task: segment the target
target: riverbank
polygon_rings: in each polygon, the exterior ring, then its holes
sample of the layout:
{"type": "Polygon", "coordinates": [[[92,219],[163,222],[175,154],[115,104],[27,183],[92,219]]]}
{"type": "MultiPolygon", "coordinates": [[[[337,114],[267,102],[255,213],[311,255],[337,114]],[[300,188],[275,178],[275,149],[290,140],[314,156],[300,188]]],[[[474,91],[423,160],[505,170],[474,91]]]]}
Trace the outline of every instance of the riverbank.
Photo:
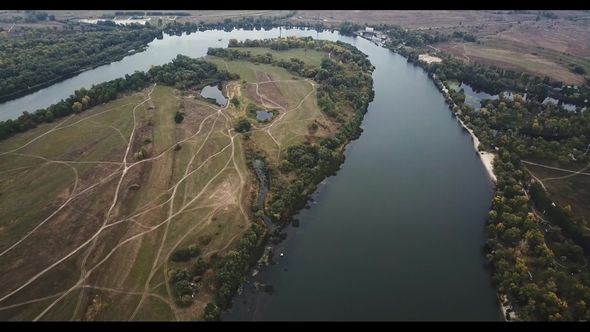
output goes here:
{"type": "Polygon", "coordinates": [[[480,158],[491,180],[495,183],[497,182],[497,178],[493,171],[493,163],[495,156],[492,152],[482,151],[478,151],[479,144],[480,144],[479,140],[473,131],[465,125],[461,119],[457,117],[458,120],[464,128],[468,131],[472,138],[474,148],[476,152],[478,152],[480,158]]]}
{"type": "MultiPolygon", "coordinates": [[[[472,130],[466,126],[462,120],[458,116],[457,118],[459,122],[465,130],[467,130],[471,137],[473,142],[474,149],[478,154],[487,172],[490,179],[495,184],[497,182],[497,178],[493,170],[493,164],[495,157],[494,153],[486,151],[479,151],[480,142],[478,138],[472,130]]],[[[454,107],[456,104],[449,95],[449,91],[447,87],[440,80],[435,74],[429,75],[441,93],[443,93],[452,113],[454,107]]]]}

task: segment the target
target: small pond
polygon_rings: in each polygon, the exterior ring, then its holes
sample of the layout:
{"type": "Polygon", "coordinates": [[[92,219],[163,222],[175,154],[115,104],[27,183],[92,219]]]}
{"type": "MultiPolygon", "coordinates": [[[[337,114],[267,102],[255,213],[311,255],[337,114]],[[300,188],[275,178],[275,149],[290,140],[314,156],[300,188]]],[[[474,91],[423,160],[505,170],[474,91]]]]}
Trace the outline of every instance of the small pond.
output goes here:
{"type": "Polygon", "coordinates": [[[272,117],[274,113],[270,112],[259,110],[260,111],[256,111],[256,116],[257,120],[262,121],[266,120],[272,117]]]}
{"type": "Polygon", "coordinates": [[[202,89],[201,94],[202,97],[207,98],[215,99],[217,104],[221,106],[222,106],[226,105],[227,101],[227,100],[223,95],[218,85],[214,84],[214,85],[207,86],[202,89]]]}

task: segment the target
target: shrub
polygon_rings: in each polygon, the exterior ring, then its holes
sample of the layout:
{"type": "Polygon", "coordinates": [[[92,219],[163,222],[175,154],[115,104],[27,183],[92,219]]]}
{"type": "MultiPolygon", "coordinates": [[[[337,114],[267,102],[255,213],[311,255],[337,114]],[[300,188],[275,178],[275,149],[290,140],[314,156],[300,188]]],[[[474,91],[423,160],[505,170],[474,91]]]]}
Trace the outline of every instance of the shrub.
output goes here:
{"type": "Polygon", "coordinates": [[[175,262],[185,262],[190,260],[191,256],[191,254],[189,250],[187,249],[180,249],[175,251],[171,254],[170,259],[171,260],[175,262]]]}
{"type": "Polygon", "coordinates": [[[178,268],[180,269],[171,270],[169,273],[170,282],[175,283],[179,282],[183,280],[187,280],[190,278],[190,274],[186,268],[178,268]]]}
{"type": "Polygon", "coordinates": [[[205,272],[207,268],[207,264],[200,256],[196,261],[194,265],[194,274],[197,276],[199,276],[205,272]]]}
{"type": "Polygon", "coordinates": [[[176,292],[179,297],[182,297],[183,295],[187,295],[192,293],[192,288],[190,282],[186,280],[182,280],[177,283],[176,284],[176,292]]]}
{"type": "Polygon", "coordinates": [[[215,321],[217,320],[220,313],[220,311],[218,307],[213,303],[208,303],[205,308],[204,311],[204,320],[207,321],[215,321]]]}
{"type": "Polygon", "coordinates": [[[199,247],[195,244],[193,244],[189,246],[188,249],[189,252],[191,257],[195,257],[199,256],[200,252],[201,252],[199,247]]]}
{"type": "Polygon", "coordinates": [[[241,118],[238,122],[234,129],[238,132],[241,133],[243,133],[248,131],[251,129],[251,125],[250,121],[244,118],[241,118]]]}
{"type": "Polygon", "coordinates": [[[178,124],[179,124],[184,120],[184,116],[178,111],[177,111],[174,117],[174,121],[178,124]]]}

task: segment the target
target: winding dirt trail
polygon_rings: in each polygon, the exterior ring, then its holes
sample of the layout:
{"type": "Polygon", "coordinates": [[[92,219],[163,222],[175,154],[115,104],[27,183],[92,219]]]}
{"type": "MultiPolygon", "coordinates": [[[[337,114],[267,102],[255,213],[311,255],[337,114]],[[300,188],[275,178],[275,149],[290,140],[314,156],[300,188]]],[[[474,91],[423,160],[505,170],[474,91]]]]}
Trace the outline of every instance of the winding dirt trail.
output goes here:
{"type": "MultiPolygon", "coordinates": [[[[38,156],[15,153],[19,150],[57,130],[63,129],[83,121],[96,122],[89,119],[104,113],[116,110],[129,104],[103,111],[62,127],[67,119],[59,123],[47,132],[35,137],[25,144],[13,150],[1,153],[0,155],[9,154],[29,156],[44,159],[43,165],[54,163],[65,164],[75,172],[74,189],[66,202],[56,209],[56,211],[18,241],[0,254],[1,256],[16,247],[65,207],[71,200],[112,179],[116,176],[120,176],[112,201],[99,230],[79,246],[25,282],[19,287],[0,298],[0,302],[10,297],[82,249],[88,248],[77,263],[81,271],[77,283],[65,291],[53,295],[0,308],[2,310],[58,297],[33,320],[38,320],[74,290],[90,288],[141,296],[140,300],[129,320],[133,320],[146,296],[155,296],[168,304],[179,321],[179,317],[167,277],[167,260],[159,258],[166,256],[163,249],[170,223],[175,217],[183,213],[206,207],[213,207],[212,211],[195,223],[190,232],[175,243],[168,251],[172,252],[188,234],[209,224],[212,216],[230,203],[228,202],[191,207],[203,194],[216,178],[229,169],[235,169],[239,178],[239,184],[234,193],[238,198],[238,205],[244,221],[244,227],[248,225],[249,219],[241,200],[246,182],[246,177],[236,159],[236,144],[234,140],[239,134],[232,134],[231,121],[225,112],[229,106],[229,102],[224,106],[203,119],[197,132],[177,143],[193,139],[202,132],[205,122],[212,117],[216,116],[203,143],[193,155],[185,169],[184,176],[171,187],[158,195],[154,201],[172,192],[169,198],[159,204],[148,203],[142,208],[136,209],[137,213],[118,220],[112,220],[112,212],[117,204],[123,180],[130,169],[144,162],[157,160],[174,149],[176,143],[156,156],[131,163],[127,161],[137,126],[136,109],[151,99],[151,95],[155,88],[154,84],[147,97],[133,108],[133,117],[134,125],[131,133],[127,139],[120,130],[111,126],[126,143],[127,147],[122,162],[99,162],[89,161],[85,162],[54,160],[38,156]],[[166,227],[158,253],[155,259],[143,292],[134,292],[89,285],[85,284],[89,276],[106,261],[120,248],[126,244],[163,226],[166,227]],[[231,146],[231,154],[223,168],[206,183],[197,195],[188,201],[184,200],[179,208],[175,209],[174,202],[179,186],[190,176],[201,169],[210,159],[222,153],[231,146]],[[98,237],[105,229],[123,222],[134,222],[145,230],[124,240],[111,249],[103,259],[91,267],[87,267],[86,263],[97,242],[98,237]],[[115,164],[120,167],[104,178],[76,194],[79,178],[75,168],[70,165],[76,163],[104,163],[115,164]],[[225,118],[224,128],[220,133],[230,138],[230,143],[222,149],[209,157],[194,169],[190,170],[195,159],[209,138],[220,116],[225,118]],[[157,208],[161,208],[169,203],[168,217],[157,225],[148,226],[137,223],[137,218],[157,208]],[[164,264],[168,299],[160,295],[151,293],[149,283],[156,272],[164,264]]],[[[258,93],[258,82],[256,91],[260,98],[276,105],[284,111],[277,119],[267,126],[256,129],[267,131],[284,118],[285,115],[301,107],[303,103],[316,89],[316,84],[306,79],[312,85],[312,89],[294,109],[286,110],[275,102],[258,93]]],[[[220,249],[206,253],[203,257],[209,257],[215,252],[226,250],[235,240],[239,234],[236,234],[220,249]]],[[[71,320],[77,316],[82,304],[83,296],[81,291],[71,320]]],[[[34,165],[1,171],[5,172],[38,166],[34,165]]],[[[228,92],[228,102],[232,97],[232,93],[228,92]]],[[[263,83],[279,82],[281,81],[269,81],[263,83]]],[[[228,91],[233,84],[228,85],[228,91]]],[[[199,101],[187,100],[196,103],[199,101]]]]}

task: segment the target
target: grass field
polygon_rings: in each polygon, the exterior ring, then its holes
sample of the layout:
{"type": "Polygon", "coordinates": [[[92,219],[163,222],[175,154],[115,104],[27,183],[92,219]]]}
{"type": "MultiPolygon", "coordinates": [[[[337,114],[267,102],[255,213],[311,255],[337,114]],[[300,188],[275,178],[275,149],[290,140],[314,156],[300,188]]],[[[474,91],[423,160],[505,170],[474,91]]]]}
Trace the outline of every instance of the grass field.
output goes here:
{"type": "MultiPolygon", "coordinates": [[[[199,320],[214,291],[211,270],[188,306],[179,305],[173,284],[168,282],[169,271],[181,267],[190,268],[192,262],[174,263],[168,259],[175,250],[197,244],[204,259],[214,263],[235,246],[251,223],[249,212],[253,175],[246,168],[245,149],[255,149],[267,156],[270,167],[275,167],[288,146],[330,133],[322,127],[310,133],[308,126],[314,122],[324,124],[328,129],[333,124],[318,110],[315,83],[293,75],[281,67],[209,58],[221,68],[240,73],[243,79],[223,86],[226,95],[240,100],[238,107],[230,103],[222,109],[192,95],[183,96],[169,87],[154,85],[143,91],[18,135],[0,143],[0,208],[4,217],[0,221],[0,267],[4,272],[0,277],[0,320],[199,320]],[[269,121],[262,123],[253,118],[250,140],[239,136],[232,128],[251,102],[261,109],[276,110],[276,115],[269,121]],[[184,121],[177,125],[172,118],[178,109],[184,113],[184,121]],[[147,151],[147,158],[137,160],[135,154],[143,148],[147,151]]],[[[323,54],[308,50],[306,61],[317,65],[323,54]]],[[[301,55],[296,52],[278,52],[287,59],[301,55]]]]}
{"type": "MultiPolygon", "coordinates": [[[[269,122],[261,123],[251,118],[253,125],[251,143],[267,153],[268,163],[275,164],[279,162],[282,154],[288,146],[303,142],[310,135],[308,126],[315,121],[330,127],[330,121],[324,117],[317,105],[315,89],[316,85],[311,81],[295,77],[285,69],[279,67],[242,61],[227,61],[214,57],[207,57],[208,60],[216,64],[220,68],[239,73],[247,84],[235,84],[228,87],[230,95],[237,97],[240,102],[239,106],[230,105],[229,112],[234,118],[247,117],[246,108],[249,103],[254,103],[260,110],[276,110],[279,114],[269,122]]],[[[263,48],[245,48],[255,54],[270,52],[275,59],[286,59],[302,56],[301,59],[312,65],[319,65],[324,54],[313,50],[304,51],[296,49],[287,52],[275,51],[263,48]]],[[[313,136],[325,136],[330,132],[326,130],[318,130],[313,136]]]]}
{"type": "Polygon", "coordinates": [[[590,73],[590,60],[560,53],[554,50],[548,49],[542,49],[528,45],[520,44],[511,41],[494,38],[485,41],[484,44],[470,43],[462,43],[452,42],[436,45],[437,48],[452,54],[462,59],[471,64],[475,62],[488,66],[492,64],[504,68],[528,73],[541,78],[548,76],[554,81],[561,81],[565,84],[576,84],[580,85],[586,82],[584,77],[571,71],[572,66],[570,64],[580,65],[590,73]]]}
{"type": "MultiPolygon", "coordinates": [[[[243,189],[250,181],[239,140],[231,129],[231,119],[218,108],[199,100],[184,103],[185,121],[179,125],[174,123],[173,117],[181,102],[170,87],[153,86],[144,91],[14,137],[0,144],[0,208],[4,217],[0,220],[0,266],[4,272],[0,277],[0,320],[155,320],[195,319],[201,315],[200,311],[176,305],[176,296],[168,286],[157,296],[152,292],[165,286],[170,254],[175,250],[197,242],[205,234],[210,234],[213,240],[199,246],[204,258],[214,252],[222,255],[234,245],[251,222],[242,205],[249,206],[249,192],[243,189]],[[146,159],[136,160],[133,155],[143,147],[149,152],[146,159]],[[94,305],[92,318],[86,317],[97,295],[106,305],[94,305]],[[132,185],[139,185],[139,190],[131,190],[132,185]],[[148,118],[153,119],[153,126],[148,125],[148,118]],[[173,150],[178,142],[181,150],[173,150]]],[[[201,302],[211,300],[211,291],[201,292],[201,302]]],[[[194,307],[204,308],[200,301],[194,307]]]]}

